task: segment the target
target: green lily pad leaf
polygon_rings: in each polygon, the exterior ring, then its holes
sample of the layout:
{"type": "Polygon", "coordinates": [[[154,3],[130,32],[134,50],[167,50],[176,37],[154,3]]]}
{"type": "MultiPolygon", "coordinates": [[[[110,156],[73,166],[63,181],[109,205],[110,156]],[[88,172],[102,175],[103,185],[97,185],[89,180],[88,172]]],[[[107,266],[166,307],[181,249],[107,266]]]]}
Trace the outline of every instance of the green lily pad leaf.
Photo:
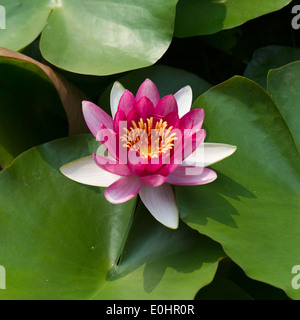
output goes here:
{"type": "Polygon", "coordinates": [[[225,1],[203,0],[179,0],[177,7],[175,29],[175,36],[180,37],[186,37],[216,33],[221,30],[233,28],[244,23],[249,20],[253,19],[260,16],[280,9],[287,5],[292,0],[267,0],[263,1],[255,0],[250,1],[246,0],[229,0],[225,1]]]}
{"type": "Polygon", "coordinates": [[[270,71],[268,75],[268,90],[271,96],[277,105],[289,128],[293,134],[294,139],[300,153],[300,128],[299,124],[300,120],[300,81],[299,77],[300,71],[300,61],[296,61],[280,68],[270,71]]]}
{"type": "Polygon", "coordinates": [[[81,107],[81,102],[84,98],[83,94],[62,77],[56,73],[49,67],[19,53],[2,48],[0,48],[0,99],[1,103],[0,110],[1,114],[0,121],[0,166],[7,167],[15,157],[24,151],[32,147],[50,140],[68,135],[74,135],[87,130],[82,114],[81,107]]]}
{"type": "Polygon", "coordinates": [[[212,280],[218,265],[218,260],[225,255],[220,245],[182,223],[179,229],[175,231],[166,228],[157,222],[141,204],[131,220],[135,207],[135,200],[119,205],[113,205],[105,200],[103,193],[105,189],[87,186],[69,180],[59,172],[59,167],[66,163],[90,154],[99,146],[92,135],[80,135],[54,141],[29,150],[14,160],[11,166],[0,173],[0,250],[1,254],[0,263],[6,270],[6,290],[0,290],[0,299],[142,299],[146,298],[165,299],[192,299],[198,290],[212,280]]]}
{"type": "Polygon", "coordinates": [[[25,1],[27,5],[21,5],[19,0],[7,0],[9,12],[7,16],[7,29],[1,31],[6,36],[0,40],[0,45],[14,50],[19,50],[32,41],[41,33],[40,48],[44,58],[58,67],[72,72],[91,75],[107,75],[144,67],[154,64],[165,52],[171,43],[174,27],[176,5],[178,0],[150,1],[128,0],[124,1],[92,0],[85,1],[75,0],[51,0],[43,1],[37,0],[25,1]],[[28,37],[21,36],[28,32],[28,37]],[[14,37],[15,33],[21,37],[14,37]],[[10,28],[13,23],[14,27],[10,28]]]}
{"type": "MultiPolygon", "coordinates": [[[[282,289],[292,298],[300,298],[300,291],[293,289],[291,282],[294,275],[291,272],[293,266],[299,264],[300,222],[300,168],[299,153],[295,143],[295,131],[290,130],[278,109],[269,95],[257,84],[245,78],[235,77],[211,89],[198,98],[193,107],[205,108],[205,123],[208,135],[208,141],[233,144],[237,146],[236,154],[212,166],[218,172],[218,179],[212,183],[204,186],[176,187],[176,193],[182,219],[191,227],[221,243],[227,255],[243,269],[249,277],[272,285],[282,289]]],[[[299,110],[290,109],[289,112],[299,118],[299,110]]],[[[284,87],[284,90],[289,91],[290,87],[284,87]]]]}
{"type": "Polygon", "coordinates": [[[107,284],[96,298],[105,299],[189,299],[193,299],[199,288],[204,286],[211,282],[215,274],[219,260],[225,255],[219,244],[193,230],[182,222],[176,231],[167,228],[158,223],[141,203],[138,207],[128,239],[126,243],[120,265],[112,275],[107,284]]]}
{"type": "Polygon", "coordinates": [[[6,29],[2,30],[0,28],[0,46],[11,50],[18,51],[22,49],[32,42],[38,37],[45,25],[48,17],[52,9],[51,3],[55,1],[23,0],[2,0],[1,5],[5,8],[6,18],[6,29]]]}
{"type": "MultiPolygon", "coordinates": [[[[187,85],[191,86],[193,94],[193,101],[195,101],[198,96],[203,93],[211,87],[209,83],[192,73],[184,70],[162,65],[157,65],[130,72],[117,80],[127,89],[135,94],[143,81],[147,78],[151,79],[157,87],[161,97],[170,94],[174,94],[183,87],[187,85]]],[[[110,94],[113,82],[103,93],[100,98],[98,104],[110,114],[110,94]]]]}
{"type": "Polygon", "coordinates": [[[1,225],[0,264],[6,268],[6,290],[0,290],[1,299],[78,299],[91,297],[100,285],[104,283],[106,275],[116,262],[131,219],[134,206],[134,200],[123,205],[115,206],[106,201],[103,195],[104,189],[91,187],[76,183],[63,176],[59,171],[59,167],[65,163],[90,154],[98,145],[90,135],[84,135],[55,141],[27,151],[17,158],[10,167],[0,173],[1,195],[0,215],[1,225]]]}
{"type": "Polygon", "coordinates": [[[300,49],[296,48],[281,46],[273,45],[260,48],[255,51],[252,58],[247,67],[244,73],[244,76],[258,83],[265,89],[267,88],[267,75],[269,70],[280,67],[291,62],[295,61],[300,59],[300,49]]]}

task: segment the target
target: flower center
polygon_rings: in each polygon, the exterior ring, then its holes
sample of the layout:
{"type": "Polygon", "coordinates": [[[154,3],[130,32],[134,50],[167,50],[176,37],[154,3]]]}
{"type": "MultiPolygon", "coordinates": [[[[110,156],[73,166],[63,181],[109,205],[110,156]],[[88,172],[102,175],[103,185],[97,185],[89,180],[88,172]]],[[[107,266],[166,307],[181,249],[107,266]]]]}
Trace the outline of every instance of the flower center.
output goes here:
{"type": "Polygon", "coordinates": [[[132,120],[132,125],[130,129],[124,128],[126,132],[120,139],[124,142],[123,146],[129,148],[130,150],[134,150],[138,151],[141,157],[145,159],[156,158],[172,149],[174,146],[174,141],[177,140],[176,133],[172,132],[173,126],[168,127],[167,121],[159,120],[154,123],[153,117],[146,119],[146,123],[141,117],[138,123],[132,120]]]}

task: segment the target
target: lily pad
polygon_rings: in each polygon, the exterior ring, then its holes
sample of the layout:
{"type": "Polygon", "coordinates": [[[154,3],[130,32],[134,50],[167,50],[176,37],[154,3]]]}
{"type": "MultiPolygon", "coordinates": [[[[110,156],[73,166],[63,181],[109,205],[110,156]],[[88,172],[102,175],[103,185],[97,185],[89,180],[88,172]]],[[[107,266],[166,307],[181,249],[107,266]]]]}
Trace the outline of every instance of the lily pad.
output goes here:
{"type": "Polygon", "coordinates": [[[295,48],[283,46],[271,45],[273,46],[268,46],[257,49],[253,54],[253,56],[246,69],[244,73],[244,76],[260,84],[263,88],[267,89],[267,77],[269,70],[280,67],[291,62],[295,61],[300,59],[300,48],[295,48]]]}
{"type": "Polygon", "coordinates": [[[199,289],[211,282],[217,269],[218,262],[224,255],[220,245],[208,238],[198,233],[182,223],[176,231],[167,228],[158,223],[141,203],[138,207],[128,239],[126,243],[120,265],[115,271],[104,288],[96,297],[102,299],[162,299],[167,300],[172,299],[193,299],[199,289]]]}
{"type": "Polygon", "coordinates": [[[1,111],[0,124],[0,165],[5,168],[11,163],[12,159],[24,151],[32,147],[59,137],[81,133],[87,131],[81,110],[81,105],[84,95],[70,83],[47,66],[21,54],[0,47],[0,91],[1,111]]]}
{"type": "Polygon", "coordinates": [[[2,0],[1,5],[5,8],[6,18],[6,29],[0,31],[0,46],[7,48],[11,50],[18,51],[22,49],[35,40],[39,36],[47,21],[49,14],[51,13],[53,1],[23,0],[2,0]]]}
{"type": "MultiPolygon", "coordinates": [[[[300,162],[299,152],[295,143],[300,139],[295,124],[285,122],[285,118],[292,117],[299,119],[300,107],[290,108],[285,104],[287,115],[284,119],[270,96],[257,84],[243,77],[234,77],[208,91],[198,98],[193,107],[205,108],[205,123],[208,134],[208,141],[224,142],[237,146],[236,154],[212,166],[218,172],[218,180],[205,186],[185,187],[176,187],[176,193],[182,219],[191,227],[221,243],[227,255],[241,267],[249,277],[262,281],[282,289],[292,298],[299,299],[300,292],[292,288],[291,281],[294,276],[291,272],[293,266],[299,264],[300,222],[300,162]]],[[[281,79],[276,87],[287,96],[291,89],[281,79]]]]}
{"type": "Polygon", "coordinates": [[[146,209],[140,205],[135,213],[135,200],[119,205],[113,205],[104,199],[104,189],[79,184],[64,177],[58,170],[63,164],[90,154],[99,146],[92,135],[83,135],[51,142],[29,150],[14,160],[11,166],[0,173],[0,264],[6,269],[6,290],[0,290],[0,299],[164,299],[192,299],[200,288],[211,281],[217,268],[219,259],[225,255],[219,244],[191,229],[183,223],[177,231],[169,230],[156,221],[146,209]]]}
{"type": "Polygon", "coordinates": [[[300,81],[299,77],[300,67],[300,61],[296,61],[287,65],[277,69],[271,70],[268,75],[268,91],[278,107],[289,128],[292,133],[299,152],[300,152],[300,129],[299,125],[300,117],[300,81]]]}
{"type": "Polygon", "coordinates": [[[247,21],[268,13],[278,10],[282,8],[291,2],[291,0],[264,0],[266,1],[254,0],[250,1],[246,0],[229,0],[225,1],[205,0],[179,0],[177,7],[175,29],[174,33],[176,37],[187,37],[199,35],[212,34],[224,29],[229,29],[245,23],[247,21]]]}
{"type": "Polygon", "coordinates": [[[4,4],[8,9],[6,30],[1,31],[0,45],[13,50],[19,50],[31,42],[41,33],[40,47],[43,57],[51,63],[63,69],[77,73],[93,75],[107,75],[152,65],[164,54],[171,42],[174,28],[175,12],[177,0],[151,1],[128,0],[124,1],[112,0],[89,0],[85,1],[75,0],[32,0],[20,2],[19,0],[7,0],[4,4]]]}

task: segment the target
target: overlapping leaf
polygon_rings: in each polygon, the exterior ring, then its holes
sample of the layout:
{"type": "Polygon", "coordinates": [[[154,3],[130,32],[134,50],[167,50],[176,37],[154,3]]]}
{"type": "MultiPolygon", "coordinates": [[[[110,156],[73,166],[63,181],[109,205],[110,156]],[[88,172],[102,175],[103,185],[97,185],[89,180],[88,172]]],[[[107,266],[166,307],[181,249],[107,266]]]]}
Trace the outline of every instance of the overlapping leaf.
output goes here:
{"type": "Polygon", "coordinates": [[[41,34],[40,48],[45,59],[63,69],[77,73],[93,75],[107,75],[144,67],[151,65],[158,61],[167,50],[171,42],[173,35],[180,37],[188,37],[196,35],[211,34],[224,29],[232,28],[258,16],[280,9],[288,4],[291,0],[266,0],[262,3],[257,0],[251,2],[244,0],[237,1],[187,0],[180,0],[177,6],[178,0],[150,1],[129,0],[123,1],[113,0],[89,0],[85,1],[75,0],[47,0],[43,1],[35,0],[3,0],[2,4],[6,9],[6,16],[7,26],[6,30],[1,30],[0,46],[15,50],[20,50],[29,44],[41,34]],[[176,13],[176,24],[174,33],[175,13],[176,13]]]}
{"type": "Polygon", "coordinates": [[[294,140],[299,152],[300,152],[300,125],[299,127],[300,119],[300,81],[299,77],[300,71],[300,61],[296,61],[287,65],[277,69],[271,70],[268,75],[268,90],[271,96],[275,102],[283,117],[286,123],[293,135],[294,140]]]}
{"type": "Polygon", "coordinates": [[[267,0],[263,1],[255,0],[250,1],[246,0],[229,0],[225,1],[205,0],[180,0],[178,3],[177,8],[175,30],[175,36],[180,37],[185,37],[215,33],[221,30],[235,27],[242,24],[247,21],[257,17],[280,9],[292,1],[290,0],[267,0]]]}
{"type": "Polygon", "coordinates": [[[71,135],[86,131],[86,127],[81,110],[81,102],[84,96],[81,92],[47,66],[23,55],[0,47],[0,99],[1,103],[0,110],[0,165],[4,167],[8,166],[13,158],[31,147],[50,140],[70,134],[71,135]]]}
{"type": "MultiPolygon", "coordinates": [[[[253,82],[241,77],[235,77],[213,88],[198,98],[193,107],[204,107],[206,114],[205,122],[209,141],[224,142],[237,145],[237,151],[233,156],[213,166],[218,173],[218,179],[207,186],[176,188],[181,216],[188,225],[220,242],[228,255],[251,277],[283,289],[291,298],[299,298],[299,291],[293,289],[291,285],[292,276],[291,271],[293,266],[299,264],[298,249],[300,241],[300,157],[296,144],[299,140],[299,133],[296,123],[300,113],[299,103],[283,103],[283,97],[295,93],[299,88],[291,89],[288,79],[293,73],[292,68],[285,68],[276,72],[270,77],[273,87],[276,80],[276,89],[271,91],[277,97],[278,107],[262,88],[253,82]]],[[[294,78],[298,74],[296,68],[294,78]]]]}
{"type": "Polygon", "coordinates": [[[14,50],[19,50],[32,41],[42,32],[40,46],[44,58],[59,67],[73,72],[85,74],[102,75],[112,74],[143,67],[153,64],[164,54],[171,42],[174,27],[175,11],[177,0],[151,1],[128,0],[124,1],[113,0],[49,0],[45,1],[35,0],[27,0],[22,2],[15,0],[6,0],[3,5],[7,8],[7,29],[1,31],[0,45],[14,50]]]}
{"type": "Polygon", "coordinates": [[[11,0],[2,0],[1,4],[5,9],[5,13],[6,29],[0,31],[0,46],[16,51],[21,50],[38,37],[45,25],[48,17],[51,12],[54,1],[25,0],[21,1],[11,0]]]}
{"type": "Polygon", "coordinates": [[[295,61],[300,59],[300,49],[298,48],[287,47],[285,46],[272,45],[272,46],[263,47],[256,50],[253,54],[253,56],[246,69],[244,73],[244,76],[260,84],[263,88],[267,89],[267,77],[269,70],[280,67],[291,62],[295,61]]]}

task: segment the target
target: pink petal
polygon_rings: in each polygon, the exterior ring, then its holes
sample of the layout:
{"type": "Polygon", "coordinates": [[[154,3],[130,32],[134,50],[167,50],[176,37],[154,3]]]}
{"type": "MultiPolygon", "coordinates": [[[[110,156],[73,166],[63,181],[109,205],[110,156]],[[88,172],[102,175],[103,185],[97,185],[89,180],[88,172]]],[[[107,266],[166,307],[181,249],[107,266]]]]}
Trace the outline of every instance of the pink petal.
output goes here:
{"type": "Polygon", "coordinates": [[[184,130],[183,136],[179,137],[180,131],[177,136],[179,139],[174,141],[174,152],[171,156],[167,164],[165,164],[155,173],[162,175],[167,176],[177,168],[181,164],[183,160],[196,150],[196,149],[203,141],[205,137],[205,130],[203,129],[198,130],[194,131],[193,129],[184,130]]]}
{"type": "MultiPolygon", "coordinates": [[[[116,112],[114,119],[113,120],[113,128],[115,132],[119,134],[119,126],[120,121],[127,121],[126,115],[124,111],[120,109],[116,112]]],[[[122,134],[125,132],[120,132],[122,134]]]]}
{"type": "Polygon", "coordinates": [[[180,127],[181,129],[190,128],[190,124],[192,120],[192,127],[195,128],[200,129],[202,126],[204,118],[204,109],[192,109],[192,110],[185,114],[180,120],[180,127]]]}
{"type": "Polygon", "coordinates": [[[144,119],[145,121],[151,114],[152,116],[155,112],[155,109],[153,104],[147,97],[143,96],[138,101],[136,105],[136,109],[140,115],[140,117],[144,119]]]}
{"type": "Polygon", "coordinates": [[[153,187],[157,187],[163,184],[167,179],[167,177],[161,175],[157,175],[153,174],[155,175],[143,176],[145,177],[140,177],[140,181],[144,184],[153,187]]]}
{"type": "Polygon", "coordinates": [[[168,123],[168,127],[172,126],[174,128],[172,129],[179,127],[180,122],[179,118],[178,113],[174,112],[171,112],[162,119],[168,123]]]}
{"type": "Polygon", "coordinates": [[[149,79],[146,79],[141,85],[138,90],[136,96],[136,101],[138,101],[141,97],[145,96],[146,97],[152,102],[154,106],[156,106],[160,99],[160,96],[157,88],[153,82],[149,79]]]}
{"type": "Polygon", "coordinates": [[[122,164],[117,161],[114,159],[108,158],[104,156],[97,154],[93,154],[93,158],[96,164],[102,169],[114,174],[121,176],[131,176],[132,174],[128,168],[126,164],[122,164]]]}
{"type": "Polygon", "coordinates": [[[181,130],[188,129],[192,129],[194,124],[194,122],[193,118],[192,118],[188,116],[185,116],[180,119],[180,122],[179,126],[181,130]]]}
{"type": "Polygon", "coordinates": [[[141,157],[139,155],[138,151],[134,150],[129,150],[128,152],[127,165],[132,174],[139,176],[143,176],[147,175],[148,171],[147,170],[148,163],[148,159],[144,159],[141,157]]]}
{"type": "Polygon", "coordinates": [[[171,186],[166,183],[162,185],[157,187],[150,187],[146,185],[143,185],[139,193],[141,199],[146,207],[154,217],[158,221],[169,228],[176,229],[178,228],[179,220],[179,215],[174,193],[171,186]]]}
{"type": "Polygon", "coordinates": [[[183,148],[181,139],[177,140],[176,140],[174,144],[174,151],[168,158],[164,158],[164,160],[163,164],[156,172],[156,174],[167,176],[179,166],[181,162],[183,152],[183,148]],[[177,162],[177,159],[181,159],[179,160],[177,162]]]}
{"type": "Polygon", "coordinates": [[[198,185],[205,184],[209,183],[213,181],[217,178],[217,175],[213,170],[205,168],[199,167],[192,167],[178,166],[168,177],[167,183],[175,185],[198,185]]]}
{"type": "Polygon", "coordinates": [[[124,111],[125,115],[126,115],[132,110],[135,108],[136,101],[134,95],[129,91],[127,90],[126,89],[120,99],[118,107],[118,110],[120,110],[124,111]]]}
{"type": "Polygon", "coordinates": [[[148,175],[150,175],[154,174],[161,175],[160,173],[160,169],[168,163],[169,163],[170,155],[167,153],[160,155],[157,162],[157,158],[151,159],[149,159],[149,164],[147,165],[146,166],[143,173],[143,176],[148,175]]]}
{"type": "Polygon", "coordinates": [[[148,176],[153,174],[157,172],[167,161],[169,156],[168,154],[165,154],[158,158],[154,159],[145,159],[139,156],[138,152],[134,150],[129,150],[128,153],[128,158],[127,165],[130,171],[134,174],[140,177],[148,176]]]}
{"type": "Polygon", "coordinates": [[[123,177],[118,180],[112,184],[106,189],[104,194],[106,199],[110,202],[114,204],[117,204],[126,202],[133,198],[140,190],[142,186],[142,183],[137,176],[131,176],[127,177],[123,177]]]}
{"type": "Polygon", "coordinates": [[[182,156],[183,156],[182,160],[183,160],[192,154],[200,145],[204,141],[206,134],[206,130],[202,129],[198,129],[192,128],[194,129],[186,129],[184,130],[183,141],[183,152],[182,156]]]}
{"type": "Polygon", "coordinates": [[[155,109],[156,114],[160,116],[164,117],[171,112],[175,112],[178,113],[178,108],[176,100],[174,96],[170,94],[162,98],[158,103],[155,109]]]}
{"type": "Polygon", "coordinates": [[[132,120],[133,121],[137,124],[139,121],[141,117],[139,113],[140,112],[138,112],[134,109],[135,110],[131,110],[128,114],[127,117],[127,121],[128,129],[133,126],[132,124],[132,120]]]}
{"type": "Polygon", "coordinates": [[[96,105],[94,103],[87,101],[83,101],[82,104],[82,109],[85,120],[88,127],[94,136],[96,137],[97,133],[101,127],[102,124],[106,124],[104,125],[109,129],[113,129],[113,121],[111,117],[104,111],[96,105]]]}

